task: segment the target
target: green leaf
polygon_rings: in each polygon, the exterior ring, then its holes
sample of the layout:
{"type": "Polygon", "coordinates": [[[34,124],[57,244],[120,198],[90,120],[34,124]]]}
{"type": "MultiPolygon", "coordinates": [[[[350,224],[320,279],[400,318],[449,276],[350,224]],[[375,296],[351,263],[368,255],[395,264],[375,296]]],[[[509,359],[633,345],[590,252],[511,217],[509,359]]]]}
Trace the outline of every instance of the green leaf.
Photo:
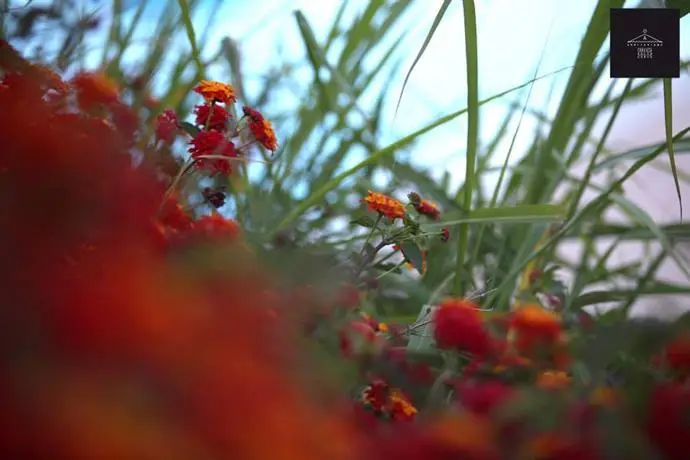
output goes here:
{"type": "Polygon", "coordinates": [[[683,214],[682,199],[675,158],[672,123],[672,86],[670,78],[663,78],[664,109],[665,119],[665,128],[666,142],[668,149],[669,159],[678,198],[680,211],[680,219],[682,222],[683,214]]]}
{"type": "Polygon", "coordinates": [[[609,290],[593,291],[580,295],[573,300],[572,307],[579,308],[589,305],[612,302],[622,301],[628,298],[632,295],[685,295],[690,294],[690,287],[686,286],[663,283],[652,283],[647,286],[642,286],[635,290],[609,290]]]}
{"type": "Polygon", "coordinates": [[[376,226],[376,222],[370,216],[364,215],[351,220],[349,224],[356,225],[367,228],[373,228],[376,226]]]}
{"type": "Polygon", "coordinates": [[[444,0],[438,12],[435,17],[431,27],[419,51],[405,77],[396,106],[395,113],[397,115],[404,91],[408,82],[410,76],[412,72],[421,58],[432,38],[445,13],[452,1],[453,0],[444,0]]]}
{"type": "Polygon", "coordinates": [[[424,274],[424,255],[420,247],[416,243],[408,241],[398,243],[406,260],[409,261],[420,274],[424,274]]]}
{"type": "Polygon", "coordinates": [[[192,137],[196,137],[197,135],[200,131],[201,130],[194,125],[188,122],[179,122],[179,127],[189,134],[192,137]]]}
{"type": "Polygon", "coordinates": [[[440,222],[425,225],[424,228],[433,228],[463,224],[492,222],[495,223],[526,223],[559,221],[564,219],[567,211],[566,207],[560,205],[542,204],[536,205],[523,205],[488,208],[484,208],[473,210],[465,218],[452,218],[460,213],[449,213],[446,215],[447,219],[440,222]]]}
{"type": "MultiPolygon", "coordinates": [[[[479,108],[478,89],[478,63],[477,40],[477,30],[474,0],[463,0],[465,39],[465,50],[467,73],[466,77],[468,98],[468,109],[467,142],[465,180],[463,186],[462,207],[464,211],[469,212],[471,207],[476,177],[476,161],[478,141],[479,108]]],[[[452,291],[456,295],[461,295],[465,290],[465,279],[463,275],[467,256],[469,236],[469,224],[460,224],[459,235],[457,242],[455,277],[452,291]]]]}

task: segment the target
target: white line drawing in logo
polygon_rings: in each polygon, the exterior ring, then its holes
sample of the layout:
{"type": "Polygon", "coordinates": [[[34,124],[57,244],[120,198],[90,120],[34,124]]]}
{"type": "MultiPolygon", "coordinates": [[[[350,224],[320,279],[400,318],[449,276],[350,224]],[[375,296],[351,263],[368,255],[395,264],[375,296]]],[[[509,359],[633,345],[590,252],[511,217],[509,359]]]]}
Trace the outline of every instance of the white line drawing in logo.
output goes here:
{"type": "Polygon", "coordinates": [[[663,47],[663,41],[660,40],[648,34],[647,29],[643,29],[642,34],[632,39],[627,41],[627,47],[637,47],[637,59],[653,59],[653,47],[663,47]]]}

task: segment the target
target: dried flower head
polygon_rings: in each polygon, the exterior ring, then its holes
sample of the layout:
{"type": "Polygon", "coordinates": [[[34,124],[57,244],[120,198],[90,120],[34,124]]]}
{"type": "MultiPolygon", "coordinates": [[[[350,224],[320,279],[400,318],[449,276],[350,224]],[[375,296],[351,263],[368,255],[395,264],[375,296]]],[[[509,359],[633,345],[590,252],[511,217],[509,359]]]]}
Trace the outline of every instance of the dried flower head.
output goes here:
{"type": "Polygon", "coordinates": [[[407,195],[408,197],[409,202],[414,206],[418,206],[421,202],[422,201],[421,197],[418,193],[414,192],[412,192],[407,195]]]}
{"type": "Polygon", "coordinates": [[[202,191],[202,195],[205,202],[209,204],[215,208],[219,208],[225,205],[225,194],[223,189],[219,188],[213,189],[209,187],[205,187],[202,191]]]}
{"type": "Polygon", "coordinates": [[[233,87],[229,84],[212,81],[202,80],[194,89],[194,91],[202,96],[209,103],[218,103],[231,104],[236,101],[236,96],[233,87]]]}

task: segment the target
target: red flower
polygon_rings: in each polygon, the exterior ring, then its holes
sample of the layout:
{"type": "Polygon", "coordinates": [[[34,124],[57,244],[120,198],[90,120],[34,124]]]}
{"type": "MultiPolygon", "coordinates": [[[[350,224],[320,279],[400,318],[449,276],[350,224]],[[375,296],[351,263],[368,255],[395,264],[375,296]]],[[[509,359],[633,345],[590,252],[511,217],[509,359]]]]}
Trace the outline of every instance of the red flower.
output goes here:
{"type": "Polygon", "coordinates": [[[434,220],[438,220],[440,216],[440,211],[437,206],[433,203],[429,201],[425,200],[421,200],[418,204],[414,206],[418,213],[426,216],[434,220]]]}
{"type": "Polygon", "coordinates": [[[213,173],[231,174],[232,170],[231,160],[217,159],[200,158],[206,156],[220,156],[230,158],[235,158],[239,155],[233,143],[229,140],[221,133],[217,131],[201,131],[192,139],[189,151],[193,159],[195,159],[197,168],[207,168],[213,173]]]}
{"type": "Polygon", "coordinates": [[[195,221],[190,232],[187,235],[191,237],[199,237],[207,239],[221,240],[232,240],[238,237],[241,231],[237,222],[231,219],[227,219],[216,213],[212,215],[204,216],[195,221]]]}
{"type": "Polygon", "coordinates": [[[448,227],[444,227],[442,230],[441,235],[441,241],[446,242],[449,240],[450,236],[450,235],[448,227]]]}
{"type": "Polygon", "coordinates": [[[101,106],[107,106],[118,101],[119,97],[117,87],[113,81],[108,78],[105,74],[92,72],[81,72],[74,76],[70,83],[76,88],[78,102],[80,107],[85,110],[91,110],[96,107],[101,106]]]}
{"type": "Polygon", "coordinates": [[[483,382],[463,382],[455,386],[458,396],[460,402],[464,408],[478,415],[489,415],[495,408],[499,407],[511,398],[514,392],[513,388],[499,381],[487,381],[483,382]]]}
{"type": "Polygon", "coordinates": [[[680,383],[666,383],[655,388],[651,394],[649,411],[646,423],[646,431],[652,443],[667,460],[682,460],[688,458],[687,441],[690,436],[690,389],[680,383]]]}
{"type": "Polygon", "coordinates": [[[269,150],[277,150],[277,141],[275,132],[270,122],[264,118],[262,114],[256,110],[246,106],[242,108],[244,113],[248,118],[248,125],[255,139],[265,148],[269,150]]]}
{"type": "Polygon", "coordinates": [[[204,104],[200,105],[197,105],[194,110],[195,117],[195,123],[199,126],[207,127],[210,130],[225,131],[227,123],[230,118],[230,113],[224,108],[214,104],[204,104]]]}
{"type": "Polygon", "coordinates": [[[166,109],[161,114],[156,117],[155,128],[155,133],[156,139],[168,144],[173,142],[177,133],[178,127],[178,118],[174,111],[170,109],[166,109]]]}
{"type": "Polygon", "coordinates": [[[189,215],[174,197],[168,197],[164,203],[159,214],[159,222],[163,225],[175,230],[187,230],[191,228],[193,224],[193,221],[189,215]]]}
{"type": "Polygon", "coordinates": [[[370,384],[362,393],[362,398],[365,403],[371,406],[374,411],[378,413],[383,413],[388,401],[388,397],[389,387],[383,380],[377,379],[370,384]]]}
{"type": "Polygon", "coordinates": [[[668,366],[672,369],[678,372],[685,373],[690,372],[690,333],[684,333],[671,340],[666,346],[663,352],[663,356],[668,366]]]}
{"type": "Polygon", "coordinates": [[[386,415],[395,421],[406,421],[411,420],[415,417],[417,410],[412,404],[409,398],[403,392],[398,389],[390,388],[388,384],[380,379],[376,379],[362,392],[362,398],[363,402],[371,407],[378,415],[386,415]]]}
{"type": "Polygon", "coordinates": [[[479,356],[484,356],[492,350],[492,340],[485,328],[477,305],[467,299],[449,298],[442,302],[435,311],[433,316],[434,330],[434,338],[439,349],[456,349],[469,352],[479,356]]]}

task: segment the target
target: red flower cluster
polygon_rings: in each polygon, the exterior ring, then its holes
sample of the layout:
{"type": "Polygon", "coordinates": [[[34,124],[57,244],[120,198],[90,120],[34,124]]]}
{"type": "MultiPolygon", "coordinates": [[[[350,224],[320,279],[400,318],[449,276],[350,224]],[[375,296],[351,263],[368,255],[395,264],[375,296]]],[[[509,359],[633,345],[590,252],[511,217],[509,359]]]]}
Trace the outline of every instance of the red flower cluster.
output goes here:
{"type": "Polygon", "coordinates": [[[363,402],[373,410],[376,415],[389,418],[395,421],[405,421],[412,420],[418,412],[406,395],[398,389],[392,388],[383,380],[377,379],[364,389],[362,396],[363,402]]]}
{"type": "Polygon", "coordinates": [[[477,356],[485,356],[493,351],[493,341],[485,327],[477,305],[469,300],[450,298],[441,302],[434,313],[434,338],[439,349],[452,349],[469,352],[477,356]]]}

